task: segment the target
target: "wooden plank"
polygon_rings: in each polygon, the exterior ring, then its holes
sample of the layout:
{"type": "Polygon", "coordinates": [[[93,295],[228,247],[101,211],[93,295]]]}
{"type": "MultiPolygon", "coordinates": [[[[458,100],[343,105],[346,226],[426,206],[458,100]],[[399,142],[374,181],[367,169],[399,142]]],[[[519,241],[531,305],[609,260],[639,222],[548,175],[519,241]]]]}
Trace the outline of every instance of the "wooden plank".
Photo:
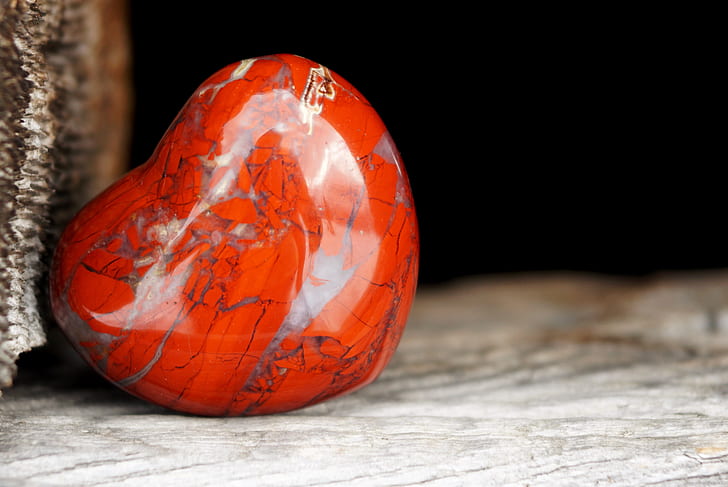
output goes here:
{"type": "Polygon", "coordinates": [[[444,287],[420,290],[407,331],[395,358],[379,380],[360,392],[304,410],[280,415],[246,418],[200,418],[170,413],[137,400],[103,383],[86,369],[53,363],[35,370],[26,367],[0,404],[0,485],[126,486],[235,485],[275,486],[506,485],[727,485],[728,477],[728,273],[666,276],[640,282],[579,275],[498,277],[475,279],[444,287]]]}

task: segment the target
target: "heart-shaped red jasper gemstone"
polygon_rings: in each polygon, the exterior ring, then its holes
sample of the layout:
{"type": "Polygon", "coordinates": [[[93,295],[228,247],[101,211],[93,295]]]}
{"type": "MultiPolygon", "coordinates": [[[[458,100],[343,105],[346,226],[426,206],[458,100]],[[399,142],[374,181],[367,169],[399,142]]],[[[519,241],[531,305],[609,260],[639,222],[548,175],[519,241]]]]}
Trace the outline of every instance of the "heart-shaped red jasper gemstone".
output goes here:
{"type": "Polygon", "coordinates": [[[245,60],[222,69],[202,84],[175,119],[148,162],[130,172],[84,207],[66,228],[57,247],[51,271],[51,301],[56,320],[74,346],[98,372],[129,393],[166,407],[199,415],[245,415],[273,413],[304,407],[354,390],[373,381],[388,363],[402,335],[416,287],[419,247],[417,224],[409,182],[395,146],[378,114],[352,85],[325,67],[298,56],[283,54],[245,60]]]}

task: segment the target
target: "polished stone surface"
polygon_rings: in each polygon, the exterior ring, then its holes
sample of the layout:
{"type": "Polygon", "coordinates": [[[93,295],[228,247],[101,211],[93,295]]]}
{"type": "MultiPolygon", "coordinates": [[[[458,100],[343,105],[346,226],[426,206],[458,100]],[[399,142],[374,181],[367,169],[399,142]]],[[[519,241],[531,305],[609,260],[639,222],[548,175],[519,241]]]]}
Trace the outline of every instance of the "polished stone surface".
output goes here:
{"type": "Polygon", "coordinates": [[[364,386],[376,378],[390,360],[403,331],[416,287],[419,247],[416,217],[409,183],[396,148],[379,115],[352,85],[325,67],[298,56],[283,54],[245,60],[222,69],[202,84],[176,118],[148,162],[129,173],[87,205],[67,227],[56,250],[51,273],[52,305],[57,321],[75,347],[101,374],[128,392],[168,408],[200,415],[246,415],[272,413],[304,407],[364,386]]]}

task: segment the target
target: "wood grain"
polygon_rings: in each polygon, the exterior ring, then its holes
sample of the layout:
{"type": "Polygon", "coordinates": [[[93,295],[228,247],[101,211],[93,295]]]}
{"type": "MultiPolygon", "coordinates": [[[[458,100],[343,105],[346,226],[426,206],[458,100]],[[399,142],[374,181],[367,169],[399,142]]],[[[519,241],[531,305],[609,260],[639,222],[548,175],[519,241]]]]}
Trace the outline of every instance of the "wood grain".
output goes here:
{"type": "Polygon", "coordinates": [[[243,418],[202,418],[173,414],[137,400],[109,386],[60,351],[39,351],[49,357],[46,366],[22,369],[17,384],[0,403],[0,485],[72,485],[76,486],[177,485],[335,486],[450,485],[538,486],[545,485],[727,485],[728,473],[728,272],[659,276],[639,281],[583,275],[502,276],[469,280],[443,287],[420,289],[407,331],[393,361],[378,381],[357,393],[307,409],[283,415],[243,418]]]}
{"type": "Polygon", "coordinates": [[[125,0],[0,0],[0,388],[9,387],[15,372],[15,361],[20,354],[44,343],[49,313],[46,305],[45,280],[50,253],[62,228],[79,207],[117,177],[127,165],[130,112],[130,65],[125,0]]]}

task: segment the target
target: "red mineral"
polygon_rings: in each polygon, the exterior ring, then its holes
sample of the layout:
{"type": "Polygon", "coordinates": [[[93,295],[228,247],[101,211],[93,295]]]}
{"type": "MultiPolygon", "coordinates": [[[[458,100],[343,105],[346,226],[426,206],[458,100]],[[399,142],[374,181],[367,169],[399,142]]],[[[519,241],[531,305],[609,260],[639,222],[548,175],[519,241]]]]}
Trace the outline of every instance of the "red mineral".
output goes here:
{"type": "Polygon", "coordinates": [[[352,85],[322,65],[297,56],[284,54],[245,60],[222,69],[202,84],[176,118],[147,163],[137,167],[84,207],[66,228],[57,247],[51,271],[51,301],[56,320],[76,349],[103,376],[131,394],[171,409],[201,415],[249,415],[281,412],[303,407],[355,390],[373,381],[388,363],[401,337],[413,299],[417,277],[419,246],[416,218],[409,183],[395,145],[377,113],[352,85]]]}

